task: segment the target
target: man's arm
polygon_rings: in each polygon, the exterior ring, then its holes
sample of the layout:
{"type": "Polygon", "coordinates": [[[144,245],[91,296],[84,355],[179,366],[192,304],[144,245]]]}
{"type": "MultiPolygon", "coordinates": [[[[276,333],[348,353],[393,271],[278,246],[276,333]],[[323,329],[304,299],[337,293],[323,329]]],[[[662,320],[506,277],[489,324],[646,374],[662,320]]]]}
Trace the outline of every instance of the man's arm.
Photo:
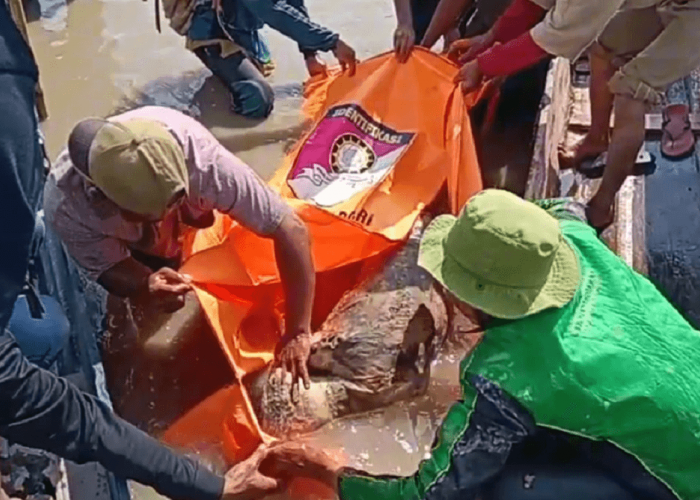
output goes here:
{"type": "Polygon", "coordinates": [[[420,44],[425,47],[432,48],[438,40],[452,29],[456,27],[459,20],[466,11],[473,4],[474,0],[440,0],[426,32],[420,44]]]}
{"type": "Polygon", "coordinates": [[[278,228],[273,234],[276,261],[278,266],[286,298],[286,307],[285,336],[281,344],[281,348],[288,346],[290,350],[300,350],[299,356],[289,352],[292,358],[282,360],[291,372],[294,381],[302,379],[307,389],[311,385],[306,364],[310,351],[310,328],[315,288],[315,274],[308,231],[304,223],[296,214],[290,213],[284,217],[278,228]]]}
{"type": "Polygon", "coordinates": [[[110,293],[119,297],[136,299],[139,304],[156,307],[172,313],[185,305],[185,296],[191,289],[191,284],[188,278],[171,269],[165,268],[154,272],[148,267],[134,259],[124,243],[114,238],[101,234],[97,231],[82,224],[62,207],[57,213],[49,212],[50,221],[71,256],[87,271],[91,278],[95,280],[110,293]]]}
{"type": "Polygon", "coordinates": [[[137,296],[145,293],[148,287],[148,280],[152,271],[146,266],[137,261],[133,257],[128,257],[101,274],[96,281],[111,294],[124,298],[137,296]]]}
{"type": "Polygon", "coordinates": [[[243,0],[247,8],[264,22],[277,31],[297,42],[303,53],[319,51],[332,51],[339,62],[343,70],[347,70],[350,76],[355,75],[356,61],[356,55],[354,50],[341,39],[339,35],[311,21],[309,17],[303,2],[297,2],[293,4],[287,0],[255,0],[251,1],[243,0]]]}
{"type": "Polygon", "coordinates": [[[394,0],[395,12],[396,10],[397,24],[400,26],[407,26],[413,28],[413,22],[412,15],[411,4],[410,0],[394,0]]]}
{"type": "Polygon", "coordinates": [[[497,21],[489,33],[491,43],[498,42],[504,44],[493,47],[479,55],[477,59],[480,72],[488,77],[506,76],[514,74],[535,64],[549,55],[546,51],[536,44],[528,30],[542,21],[546,14],[546,10],[529,0],[514,0],[507,10],[497,21]]]}
{"type": "Polygon", "coordinates": [[[415,44],[415,38],[416,36],[413,23],[413,18],[410,0],[394,0],[397,19],[397,26],[394,32],[393,38],[394,50],[400,63],[405,62],[408,58],[415,44]]]}
{"type": "Polygon", "coordinates": [[[212,208],[229,215],[243,226],[261,236],[274,239],[276,260],[285,293],[287,311],[284,334],[277,357],[291,372],[308,381],[306,363],[310,350],[310,320],[314,297],[315,275],[308,232],[304,224],[284,200],[260,179],[251,168],[236,157],[222,146],[216,145],[216,162],[213,169],[204,172],[198,197],[203,200],[211,200],[212,208]]]}
{"type": "Polygon", "coordinates": [[[483,486],[500,473],[514,445],[535,432],[535,423],[531,416],[522,406],[492,383],[481,377],[475,376],[470,379],[472,391],[469,403],[461,401],[453,405],[443,422],[430,458],[422,462],[417,473],[410,477],[373,476],[348,469],[341,471],[338,486],[341,500],[428,500],[458,497],[464,500],[474,500],[483,486]]]}
{"type": "Polygon", "coordinates": [[[297,42],[302,49],[309,50],[330,51],[335,48],[339,39],[339,35],[326,28],[315,23],[310,20],[305,8],[301,9],[286,0],[261,0],[247,1],[243,0],[244,5],[254,14],[264,22],[277,31],[297,42]]]}
{"type": "Polygon", "coordinates": [[[557,0],[553,8],[549,10],[543,20],[532,28],[530,32],[535,43],[549,54],[573,60],[579,56],[603,31],[609,22],[624,4],[624,0],[586,1],[569,1],[557,0]]]}
{"type": "Polygon", "coordinates": [[[175,499],[189,500],[193,499],[214,500],[221,497],[225,481],[190,459],[177,455],[135,427],[116,416],[103,403],[83,393],[67,381],[28,363],[10,334],[2,332],[0,336],[0,431],[0,435],[19,444],[47,450],[78,463],[97,461],[120,476],[152,486],[161,493],[175,499]]]}
{"type": "Polygon", "coordinates": [[[185,303],[185,295],[192,290],[191,282],[189,278],[170,268],[163,268],[155,272],[130,256],[101,274],[97,281],[102,286],[109,292],[120,297],[127,297],[136,299],[136,303],[146,307],[155,306],[167,312],[174,312],[183,307],[185,303]]]}

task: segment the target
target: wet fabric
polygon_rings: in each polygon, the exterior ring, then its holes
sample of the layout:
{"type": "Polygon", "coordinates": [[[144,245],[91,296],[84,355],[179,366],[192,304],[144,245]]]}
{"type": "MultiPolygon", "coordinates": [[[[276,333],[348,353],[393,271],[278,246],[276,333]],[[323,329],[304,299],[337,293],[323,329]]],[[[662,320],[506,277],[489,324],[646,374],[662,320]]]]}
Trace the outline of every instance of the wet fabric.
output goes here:
{"type": "MultiPolygon", "coordinates": [[[[467,111],[480,97],[474,93],[466,100],[452,80],[459,68],[448,60],[423,49],[416,49],[406,64],[399,64],[391,52],[360,63],[355,78],[335,72],[329,77],[311,81],[307,87],[305,111],[314,124],[284,160],[271,183],[309,227],[317,281],[312,327],[317,329],[343,294],[380,270],[383,264],[406,241],[413,225],[424,208],[447,186],[451,211],[456,214],[466,201],[482,187],[467,111]]],[[[273,242],[256,236],[223,216],[212,228],[197,233],[188,244],[190,258],[181,268],[197,282],[197,293],[211,325],[239,380],[272,362],[284,309],[284,298],[274,257],[273,242]]],[[[214,440],[224,443],[229,459],[239,459],[251,452],[264,436],[253,413],[246,391],[235,385],[212,396],[173,425],[165,434],[166,441],[188,447],[201,441],[214,440]]]]}
{"type": "Polygon", "coordinates": [[[436,439],[431,460],[422,463],[419,473],[409,478],[390,476],[374,476],[347,467],[341,471],[339,484],[340,500],[371,500],[377,498],[408,500],[590,500],[639,500],[643,499],[670,500],[676,498],[665,486],[648,474],[640,463],[611,444],[572,437],[560,431],[537,427],[532,416],[522,405],[491,382],[480,376],[469,376],[468,383],[476,398],[472,408],[465,411],[464,401],[457,402],[449,412],[436,439]],[[465,412],[470,416],[468,426],[462,422],[465,412]]]}
{"type": "MultiPolygon", "coordinates": [[[[513,377],[529,392],[508,392],[499,386],[508,386],[509,359],[505,354],[516,350],[518,340],[526,336],[535,339],[545,338],[552,328],[529,329],[521,333],[519,328],[526,320],[509,321],[494,320],[474,354],[463,361],[461,370],[462,398],[451,407],[436,437],[430,458],[421,462],[417,473],[409,477],[375,476],[349,469],[343,470],[339,482],[341,500],[368,500],[376,498],[411,500],[425,499],[470,500],[477,498],[488,500],[503,498],[513,499],[581,498],[618,500],[629,498],[664,500],[677,498],[664,484],[651,476],[643,464],[614,444],[590,439],[541,424],[537,411],[530,411],[539,394],[548,396],[551,384],[536,382],[563,372],[567,364],[553,365],[549,363],[543,369],[519,370],[513,377]],[[483,345],[489,350],[490,357],[477,364],[483,345]],[[502,341],[495,347],[488,345],[494,333],[502,341]],[[541,471],[545,476],[541,483],[537,476],[541,471]],[[528,374],[540,373],[535,381],[528,374]]],[[[603,246],[586,224],[584,207],[571,200],[543,200],[537,203],[565,226],[572,225],[592,233],[591,242],[603,246]]],[[[532,367],[542,365],[540,345],[519,351],[532,367]]],[[[562,415],[572,413],[572,409],[589,408],[561,397],[551,405],[560,405],[562,415]]],[[[618,265],[623,265],[609,250],[605,250],[618,265]]],[[[587,411],[578,411],[585,421],[587,411]]],[[[605,418],[596,421],[605,425],[605,418]]],[[[549,313],[539,313],[534,319],[549,313]]]]}
{"type": "Polygon", "coordinates": [[[525,408],[491,382],[481,377],[473,377],[469,381],[463,380],[472,396],[471,401],[459,401],[451,407],[441,426],[431,453],[431,458],[422,462],[417,473],[411,477],[375,476],[347,468],[341,471],[339,482],[339,495],[341,500],[370,500],[380,498],[388,500],[457,500],[475,500],[478,493],[501,473],[514,446],[536,432],[535,422],[525,408]]]}

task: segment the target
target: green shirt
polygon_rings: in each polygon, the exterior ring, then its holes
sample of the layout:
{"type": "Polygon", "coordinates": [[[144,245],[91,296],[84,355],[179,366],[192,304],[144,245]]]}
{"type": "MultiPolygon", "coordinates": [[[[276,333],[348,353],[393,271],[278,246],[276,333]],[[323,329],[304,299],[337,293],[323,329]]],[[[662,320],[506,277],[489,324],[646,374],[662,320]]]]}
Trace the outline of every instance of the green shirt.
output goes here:
{"type": "Polygon", "coordinates": [[[580,220],[581,212],[574,214],[566,201],[556,200],[539,203],[559,219],[564,236],[578,254],[582,281],[573,300],[561,309],[550,309],[518,321],[495,321],[489,328],[479,346],[463,361],[461,377],[463,401],[455,404],[444,421],[431,458],[421,463],[418,473],[408,478],[374,478],[349,476],[340,481],[343,500],[378,498],[425,498],[448,475],[456,460],[454,451],[470,432],[470,421],[474,419],[480,392],[474,381],[483,379],[493,383],[527,409],[539,427],[547,427],[595,440],[609,441],[636,458],[649,472],[672,490],[678,499],[693,500],[700,497],[700,337],[648,279],[634,271],[605,246],[593,229],[580,220]]]}

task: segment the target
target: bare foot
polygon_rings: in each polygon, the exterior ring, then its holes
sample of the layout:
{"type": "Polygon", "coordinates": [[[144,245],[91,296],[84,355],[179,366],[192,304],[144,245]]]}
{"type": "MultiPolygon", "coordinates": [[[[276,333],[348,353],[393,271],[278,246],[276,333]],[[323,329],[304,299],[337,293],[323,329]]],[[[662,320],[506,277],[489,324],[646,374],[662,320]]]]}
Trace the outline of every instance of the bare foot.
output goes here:
{"type": "Polygon", "coordinates": [[[312,56],[305,58],[305,63],[310,77],[315,77],[313,76],[321,75],[326,73],[326,65],[315,56],[312,56]]]}
{"type": "Polygon", "coordinates": [[[572,151],[567,151],[562,148],[559,151],[560,167],[564,169],[567,168],[579,168],[584,161],[594,159],[608,150],[608,142],[607,138],[595,137],[588,133],[583,139],[572,151]]]}

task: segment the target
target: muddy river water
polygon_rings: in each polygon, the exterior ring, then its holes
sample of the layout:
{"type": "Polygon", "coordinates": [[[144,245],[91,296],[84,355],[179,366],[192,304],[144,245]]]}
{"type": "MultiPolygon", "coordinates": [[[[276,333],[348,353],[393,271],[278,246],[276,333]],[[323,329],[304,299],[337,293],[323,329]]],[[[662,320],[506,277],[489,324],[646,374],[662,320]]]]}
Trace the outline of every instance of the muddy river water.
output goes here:
{"type": "MultiPolygon", "coordinates": [[[[210,128],[220,141],[266,178],[277,168],[285,151],[300,134],[303,122],[300,114],[301,84],[305,77],[305,68],[295,43],[266,28],[266,33],[277,68],[270,80],[278,95],[273,115],[262,123],[230,115],[228,97],[223,87],[184,45],[184,40],[172,31],[163,18],[161,34],[156,31],[153,1],[138,0],[75,0],[66,4],[64,0],[32,0],[26,5],[31,40],[40,69],[49,116],[43,127],[50,155],[53,159],[64,146],[72,124],[86,116],[103,116],[128,107],[151,104],[172,107],[192,114],[210,128]]],[[[457,373],[459,353],[444,354],[436,366],[432,384],[426,397],[377,412],[332,423],[309,437],[314,442],[327,448],[344,449],[352,464],[377,473],[410,474],[430,448],[436,428],[449,404],[458,397],[457,373]]],[[[307,0],[309,11],[316,21],[340,32],[363,59],[390,48],[394,23],[393,5],[389,0],[347,0],[343,1],[307,0]]],[[[160,498],[147,488],[132,484],[135,498],[142,500],[160,498]]]]}

